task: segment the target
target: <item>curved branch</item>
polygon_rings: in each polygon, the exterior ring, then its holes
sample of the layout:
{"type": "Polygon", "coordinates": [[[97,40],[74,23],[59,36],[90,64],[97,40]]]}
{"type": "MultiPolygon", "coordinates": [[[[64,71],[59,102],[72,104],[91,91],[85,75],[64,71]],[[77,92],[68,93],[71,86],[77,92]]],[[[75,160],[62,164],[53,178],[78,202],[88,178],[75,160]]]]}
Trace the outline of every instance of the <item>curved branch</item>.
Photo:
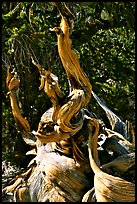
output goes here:
{"type": "Polygon", "coordinates": [[[2,16],[5,18],[6,17],[11,17],[19,8],[22,3],[20,3],[22,2],[18,3],[16,7],[11,11],[8,13],[2,16]]]}
{"type": "Polygon", "coordinates": [[[135,184],[118,177],[113,176],[102,171],[97,164],[97,157],[98,155],[97,148],[95,147],[95,143],[97,146],[98,136],[98,132],[96,127],[94,134],[91,130],[92,130],[91,127],[93,128],[93,124],[92,126],[90,121],[88,125],[89,135],[89,139],[88,146],[90,163],[91,167],[93,170],[95,174],[94,179],[94,184],[97,201],[98,202],[134,202],[135,200],[135,184]]]}
{"type": "Polygon", "coordinates": [[[71,98],[66,104],[61,107],[58,114],[58,118],[57,122],[62,131],[66,132],[70,132],[72,136],[73,135],[77,133],[81,128],[83,124],[83,115],[81,111],[81,113],[79,121],[76,123],[72,123],[71,120],[75,114],[77,114],[82,107],[85,102],[85,95],[83,90],[74,90],[71,98]]]}
{"type": "Polygon", "coordinates": [[[67,19],[63,16],[61,20],[60,28],[55,27],[52,31],[55,31],[57,35],[58,41],[58,52],[67,75],[67,77],[70,83],[70,93],[69,95],[70,99],[66,104],[61,107],[58,114],[58,118],[57,122],[60,128],[65,132],[69,132],[73,135],[80,130],[83,124],[83,118],[81,117],[80,121],[74,125],[71,121],[72,117],[78,114],[81,109],[87,105],[90,99],[92,90],[92,87],[87,77],[81,68],[80,65],[77,54],[71,49],[71,41],[69,37],[70,33],[70,27],[69,27],[67,19]]]}
{"type": "Polygon", "coordinates": [[[9,93],[10,99],[12,110],[13,115],[18,126],[22,133],[23,138],[26,143],[32,146],[36,146],[35,145],[36,138],[35,138],[32,136],[30,127],[29,122],[25,119],[23,117],[20,112],[19,106],[17,100],[18,102],[17,94],[17,90],[18,92],[20,82],[19,78],[17,74],[14,69],[11,73],[10,66],[8,65],[7,75],[6,82],[7,86],[9,90],[8,95],[9,93]]]}
{"type": "Polygon", "coordinates": [[[52,118],[54,124],[56,124],[57,120],[58,113],[61,105],[60,106],[60,101],[62,97],[63,99],[63,95],[59,86],[58,81],[58,77],[53,74],[49,71],[46,70],[41,67],[41,65],[37,64],[32,57],[32,63],[36,66],[37,66],[38,69],[41,77],[41,84],[39,88],[41,91],[44,88],[45,93],[47,94],[51,101],[53,105],[54,109],[53,115],[52,118]]]}
{"type": "Polygon", "coordinates": [[[63,65],[65,69],[67,76],[68,80],[69,79],[71,87],[71,90],[69,91],[72,91],[77,88],[85,89],[84,90],[86,98],[85,105],[87,105],[90,99],[92,90],[92,87],[86,75],[82,69],[81,69],[78,57],[75,51],[71,49],[71,41],[69,37],[69,26],[67,22],[66,18],[62,17],[61,21],[60,28],[55,27],[52,31],[55,31],[57,35],[58,41],[58,49],[59,55],[61,59],[63,65]],[[74,84],[77,83],[77,86],[74,84]]]}

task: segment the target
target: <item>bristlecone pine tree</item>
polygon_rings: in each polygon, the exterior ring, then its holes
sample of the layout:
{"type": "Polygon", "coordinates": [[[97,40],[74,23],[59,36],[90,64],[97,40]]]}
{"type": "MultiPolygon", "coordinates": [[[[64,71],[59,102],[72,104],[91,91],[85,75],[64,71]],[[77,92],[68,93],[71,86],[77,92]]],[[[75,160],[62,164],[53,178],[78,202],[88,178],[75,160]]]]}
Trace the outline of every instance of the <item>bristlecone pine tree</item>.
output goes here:
{"type": "Polygon", "coordinates": [[[21,114],[17,98],[17,93],[20,82],[18,74],[15,70],[11,71],[9,64],[8,66],[6,83],[9,90],[9,94],[11,105],[13,115],[18,126],[22,133],[23,138],[26,143],[32,146],[32,150],[26,153],[35,155],[34,159],[29,163],[27,171],[20,175],[16,176],[13,183],[9,186],[5,187],[4,193],[13,192],[14,196],[14,202],[127,202],[131,202],[135,201],[135,186],[134,182],[135,164],[135,150],[134,133],[131,123],[129,129],[124,122],[105,106],[93,91],[89,80],[80,65],[76,52],[71,49],[71,45],[70,34],[73,28],[74,16],[65,4],[61,2],[51,3],[57,7],[61,17],[60,27],[56,27],[50,30],[55,32],[57,36],[58,52],[68,79],[70,91],[69,95],[65,98],[62,93],[58,83],[58,77],[43,68],[32,59],[32,63],[37,66],[41,77],[41,81],[40,90],[44,89],[45,93],[49,96],[53,106],[43,114],[39,123],[37,132],[31,131],[29,123],[21,114]],[[97,102],[104,110],[110,122],[112,129],[108,129],[100,120],[94,117],[94,114],[89,112],[86,107],[90,100],[91,96],[95,98],[97,102]]]}

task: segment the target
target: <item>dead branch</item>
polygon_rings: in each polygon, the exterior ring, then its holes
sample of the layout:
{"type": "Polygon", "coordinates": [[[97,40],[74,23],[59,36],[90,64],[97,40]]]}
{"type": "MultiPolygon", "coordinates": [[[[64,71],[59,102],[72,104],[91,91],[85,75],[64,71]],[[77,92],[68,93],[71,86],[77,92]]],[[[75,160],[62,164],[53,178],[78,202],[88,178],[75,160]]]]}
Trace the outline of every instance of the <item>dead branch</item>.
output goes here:
{"type": "MultiPolygon", "coordinates": [[[[44,90],[54,105],[43,114],[38,125],[38,130],[31,132],[29,122],[21,115],[16,95],[20,82],[18,75],[15,71],[11,72],[9,65],[8,67],[6,83],[9,90],[12,112],[17,124],[21,129],[24,140],[27,144],[36,146],[26,154],[34,154],[35,158],[29,163],[27,172],[15,178],[15,183],[5,188],[6,193],[13,192],[15,202],[86,202],[130,202],[135,201],[135,183],[124,178],[125,174],[131,172],[133,176],[132,168],[135,166],[135,156],[134,151],[135,147],[134,140],[134,136],[129,142],[123,133],[123,135],[100,125],[100,120],[96,119],[85,109],[90,100],[91,92],[99,104],[105,111],[112,125],[112,129],[122,121],[103,104],[92,90],[92,86],[88,78],[80,66],[79,60],[75,51],[71,49],[71,43],[70,35],[72,28],[71,21],[74,17],[64,2],[52,2],[58,9],[61,15],[61,20],[60,27],[56,27],[50,30],[57,32],[58,52],[67,76],[69,83],[70,92],[68,97],[63,102],[63,96],[58,83],[58,78],[52,73],[42,68],[40,64],[36,63],[32,57],[32,63],[38,68],[41,78],[40,90],[44,90]],[[106,164],[102,157],[106,158],[106,164]],[[99,152],[104,154],[100,157],[99,152]],[[103,139],[99,143],[98,139],[103,139]]],[[[123,128],[124,123],[121,123],[123,128]]]]}

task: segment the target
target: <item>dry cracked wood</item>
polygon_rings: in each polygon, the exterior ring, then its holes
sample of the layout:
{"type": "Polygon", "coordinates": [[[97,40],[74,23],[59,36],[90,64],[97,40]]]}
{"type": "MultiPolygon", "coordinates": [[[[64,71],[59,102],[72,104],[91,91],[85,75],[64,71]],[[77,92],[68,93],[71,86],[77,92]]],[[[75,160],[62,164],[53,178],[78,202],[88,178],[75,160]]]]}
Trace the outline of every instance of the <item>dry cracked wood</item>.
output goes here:
{"type": "Polygon", "coordinates": [[[71,49],[71,41],[69,37],[69,32],[70,28],[67,21],[65,17],[62,17],[61,21],[60,28],[55,27],[52,31],[55,31],[57,35],[58,41],[58,52],[67,75],[67,77],[70,83],[70,95],[69,93],[70,100],[65,105],[61,107],[58,114],[58,118],[57,122],[62,130],[66,132],[68,131],[74,134],[82,127],[82,120],[81,120],[76,124],[74,125],[70,123],[71,119],[74,115],[78,113],[78,111],[87,105],[90,99],[92,90],[92,87],[87,77],[81,68],[80,65],[77,55],[75,51],[71,49]]]}
{"type": "MultiPolygon", "coordinates": [[[[97,141],[98,136],[98,132],[97,128],[93,134],[92,128],[93,130],[93,126],[89,121],[88,125],[89,133],[89,141],[88,145],[90,162],[91,167],[93,170],[95,174],[94,179],[94,183],[95,191],[97,202],[134,202],[135,200],[135,184],[131,182],[125,180],[119,177],[113,176],[102,171],[97,163],[97,157],[98,151],[97,153],[97,148],[94,148],[94,143],[98,142],[97,141]]],[[[117,167],[118,166],[119,168],[119,163],[115,162],[115,166],[117,167]]],[[[112,163],[109,163],[108,166],[111,165],[113,166],[114,165],[113,161],[112,163]]],[[[123,169],[125,166],[125,162],[121,163],[122,166],[123,164],[123,169]]],[[[122,168],[121,166],[120,169],[122,168]]]]}
{"type": "Polygon", "coordinates": [[[19,106],[17,98],[17,91],[19,87],[20,81],[17,72],[14,71],[16,70],[11,71],[11,69],[9,65],[8,64],[7,74],[6,83],[9,90],[8,95],[9,95],[11,104],[12,112],[16,122],[22,133],[23,138],[26,143],[32,146],[35,146],[36,142],[36,140],[32,134],[31,133],[29,122],[25,119],[23,117],[21,113],[20,112],[19,106]]]}
{"type": "MultiPolygon", "coordinates": [[[[55,27],[53,30],[57,33],[58,43],[58,48],[59,54],[66,72],[68,79],[70,83],[70,91],[69,98],[68,102],[60,107],[59,99],[62,97],[60,89],[54,75],[48,71],[42,69],[40,65],[35,63],[33,59],[32,60],[33,64],[37,66],[41,75],[41,84],[40,88],[44,88],[45,91],[50,98],[53,104],[54,109],[53,116],[52,121],[53,119],[54,128],[51,121],[51,124],[53,131],[51,131],[53,135],[62,134],[62,139],[67,139],[68,135],[74,136],[82,127],[84,119],[83,117],[84,115],[81,109],[87,105],[90,99],[91,95],[92,87],[87,77],[81,68],[77,55],[71,48],[71,41],[69,37],[70,28],[66,18],[62,17],[61,21],[60,28],[55,27]],[[72,118],[78,116],[80,113],[81,115],[80,119],[76,123],[72,122],[72,118]],[[54,81],[54,86],[52,85],[54,81]]],[[[41,128],[43,128],[43,124],[42,117],[39,126],[38,131],[32,133],[42,142],[49,142],[46,135],[42,133],[41,128]]],[[[45,130],[47,125],[44,125],[45,130]]],[[[57,136],[55,141],[57,143],[57,136]]],[[[60,142],[60,136],[58,140],[60,142]]],[[[51,137],[51,141],[53,141],[52,139],[51,137]]]]}
{"type": "MultiPolygon", "coordinates": [[[[101,146],[107,153],[102,156],[106,157],[109,155],[108,151],[112,151],[118,157],[113,160],[111,156],[111,160],[105,164],[100,165],[101,158],[98,154],[98,139],[100,131],[100,127],[99,120],[93,118],[84,109],[90,101],[91,91],[99,103],[100,102],[92,91],[92,85],[81,67],[76,52],[71,49],[71,44],[70,33],[73,27],[69,19],[74,17],[64,3],[60,2],[53,2],[58,8],[61,14],[61,21],[60,28],[56,27],[50,30],[57,32],[58,51],[68,79],[70,91],[69,95],[63,103],[59,102],[64,98],[58,83],[58,78],[49,71],[44,69],[32,59],[32,63],[37,66],[41,77],[41,84],[39,88],[41,91],[43,88],[54,106],[48,110],[43,114],[39,123],[37,132],[31,132],[29,122],[22,117],[18,104],[17,96],[17,92],[20,82],[17,74],[14,70],[12,73],[8,66],[7,78],[6,82],[8,87],[13,115],[22,132],[24,140],[28,144],[35,146],[37,151],[34,149],[27,154],[35,154],[35,157],[28,166],[29,170],[25,174],[18,177],[14,184],[6,188],[7,191],[14,191],[14,201],[25,202],[97,202],[111,202],[134,201],[135,197],[135,187],[134,183],[121,178],[122,175],[135,165],[134,144],[134,137],[130,143],[120,134],[106,128],[102,132],[106,134],[101,146]],[[119,171],[120,177],[112,175],[113,173],[113,168],[119,171]],[[93,181],[93,172],[95,175],[93,181]],[[36,138],[32,137],[34,134],[36,138]],[[85,150],[87,150],[87,156],[85,150]],[[27,177],[30,173],[29,178],[27,177]]],[[[114,126],[119,119],[100,103],[106,112],[114,126]]]]}
{"type": "Polygon", "coordinates": [[[32,57],[32,62],[36,67],[37,65],[41,78],[41,86],[40,84],[39,90],[42,90],[44,88],[45,93],[47,94],[50,99],[53,105],[54,109],[54,110],[53,114],[52,119],[54,123],[55,125],[57,121],[58,110],[59,112],[60,106],[60,99],[63,98],[63,95],[59,86],[58,81],[58,77],[54,75],[54,74],[49,71],[48,71],[41,67],[41,65],[37,64],[32,57]]]}

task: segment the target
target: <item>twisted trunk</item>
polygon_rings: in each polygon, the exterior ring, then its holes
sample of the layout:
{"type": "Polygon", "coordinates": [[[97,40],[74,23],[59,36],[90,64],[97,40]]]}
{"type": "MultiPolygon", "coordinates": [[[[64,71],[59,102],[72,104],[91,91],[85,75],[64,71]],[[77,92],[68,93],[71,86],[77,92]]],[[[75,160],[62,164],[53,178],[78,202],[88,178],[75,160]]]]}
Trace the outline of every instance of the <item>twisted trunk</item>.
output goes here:
{"type": "MultiPolygon", "coordinates": [[[[22,117],[18,105],[16,95],[19,84],[19,79],[16,72],[11,73],[9,66],[6,81],[9,91],[11,104],[13,115],[18,125],[21,129],[23,137],[27,144],[34,145],[36,151],[32,150],[26,154],[35,154],[34,159],[29,163],[27,172],[21,175],[17,176],[15,183],[5,188],[5,193],[10,192],[14,192],[14,201],[25,202],[80,202],[89,201],[94,202],[103,201],[108,202],[135,201],[135,184],[122,177],[127,173],[133,172],[133,168],[135,164],[134,147],[134,142],[131,143],[124,138],[124,131],[123,136],[118,133],[101,126],[100,120],[93,118],[91,114],[85,109],[90,100],[91,92],[100,105],[105,110],[112,125],[117,126],[115,124],[119,125],[121,121],[118,117],[106,108],[105,106],[92,91],[92,85],[84,72],[80,66],[77,54],[71,48],[70,33],[72,29],[71,19],[73,15],[63,2],[53,2],[58,8],[62,16],[61,21],[60,28],[56,27],[50,30],[57,32],[58,51],[68,79],[70,88],[69,96],[64,100],[61,90],[58,83],[58,78],[49,71],[44,69],[32,59],[32,63],[37,66],[41,77],[41,81],[40,90],[44,89],[45,93],[49,96],[53,106],[43,114],[39,123],[37,131],[30,131],[30,126],[28,121],[22,117]],[[109,151],[112,151],[114,155],[111,155],[109,151]],[[118,176],[112,175],[116,172],[118,176]],[[102,140],[100,144],[98,138],[102,140]],[[122,167],[119,165],[121,160],[122,167]],[[121,171],[124,167],[125,171],[121,171]]],[[[121,123],[123,128],[125,124],[121,123]]]]}

